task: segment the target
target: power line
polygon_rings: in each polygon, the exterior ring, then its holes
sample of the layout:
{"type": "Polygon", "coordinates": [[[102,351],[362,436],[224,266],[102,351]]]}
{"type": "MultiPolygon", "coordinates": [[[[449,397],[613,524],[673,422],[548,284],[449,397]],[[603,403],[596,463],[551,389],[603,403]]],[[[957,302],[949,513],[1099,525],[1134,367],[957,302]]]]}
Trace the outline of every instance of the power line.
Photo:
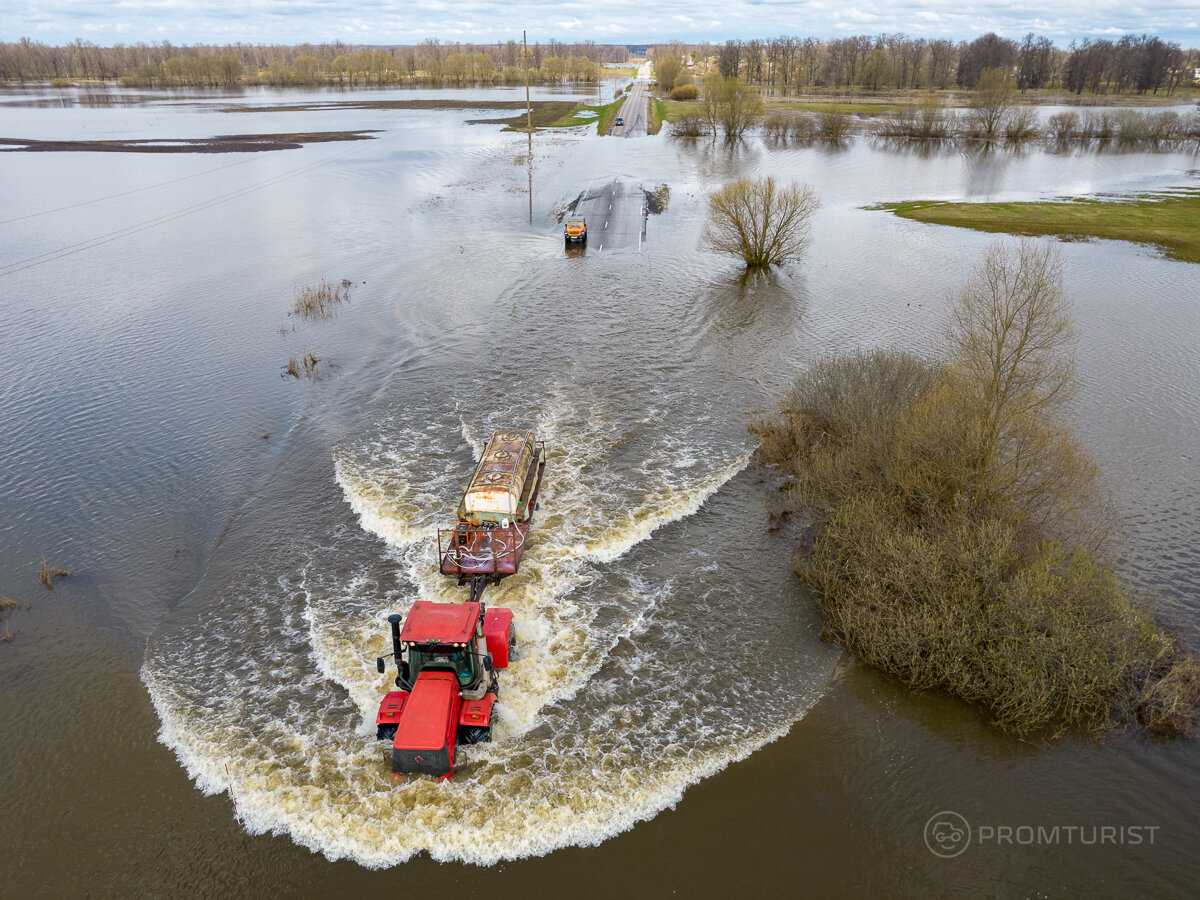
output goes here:
{"type": "Polygon", "coordinates": [[[85,206],[176,183],[184,180],[214,173],[234,166],[242,165],[255,160],[251,157],[208,170],[183,176],[155,184],[145,186],[114,194],[78,202],[39,212],[31,213],[7,219],[0,220],[0,225],[3,225],[85,206]]]}
{"type": "Polygon", "coordinates": [[[246,195],[315,168],[326,163],[344,158],[365,148],[365,144],[337,156],[319,160],[283,174],[272,177],[243,189],[227,193],[200,203],[92,238],[8,264],[0,265],[0,278],[69,256],[151,228],[171,222],[188,215],[246,195]]]}

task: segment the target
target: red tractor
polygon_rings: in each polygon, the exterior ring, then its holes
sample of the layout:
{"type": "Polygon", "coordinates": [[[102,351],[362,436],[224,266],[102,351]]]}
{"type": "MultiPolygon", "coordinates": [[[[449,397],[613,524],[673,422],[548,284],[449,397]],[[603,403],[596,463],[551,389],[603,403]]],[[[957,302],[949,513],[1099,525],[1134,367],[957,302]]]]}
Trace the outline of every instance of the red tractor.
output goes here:
{"type": "MultiPolygon", "coordinates": [[[[497,669],[506,669],[516,644],[512,612],[506,608],[486,609],[481,602],[451,603],[416,602],[402,623],[401,615],[389,615],[398,690],[387,693],[377,713],[377,738],[392,742],[391,758],[394,775],[427,774],[449,778],[453,773],[456,745],[490,741],[492,711],[498,695],[497,669]]],[[[384,673],[386,656],[377,658],[377,670],[384,673]]]]}
{"type": "MultiPolygon", "coordinates": [[[[518,572],[528,531],[532,523],[546,464],[545,445],[528,430],[497,431],[488,442],[460,504],[457,524],[449,533],[445,549],[438,531],[439,571],[457,578],[460,584],[470,578],[470,601],[465,603],[415,602],[406,617],[389,615],[398,690],[387,693],[377,713],[377,738],[392,741],[391,761],[394,775],[427,774],[450,778],[454,768],[455,746],[490,741],[492,710],[499,694],[496,670],[507,668],[516,645],[512,612],[506,608],[486,609],[481,599],[486,585],[518,572]]],[[[377,668],[383,674],[386,657],[378,657],[377,668]]]]}

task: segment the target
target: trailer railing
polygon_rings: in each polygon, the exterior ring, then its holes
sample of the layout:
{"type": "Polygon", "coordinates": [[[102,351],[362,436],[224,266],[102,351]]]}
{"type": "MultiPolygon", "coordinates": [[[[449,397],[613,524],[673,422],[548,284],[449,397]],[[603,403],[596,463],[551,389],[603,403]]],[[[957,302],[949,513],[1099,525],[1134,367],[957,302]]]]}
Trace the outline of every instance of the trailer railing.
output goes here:
{"type": "Polygon", "coordinates": [[[495,573],[501,560],[516,555],[523,545],[526,536],[515,526],[509,528],[476,526],[461,524],[449,529],[438,528],[438,557],[441,565],[448,563],[459,573],[466,574],[495,573]]]}

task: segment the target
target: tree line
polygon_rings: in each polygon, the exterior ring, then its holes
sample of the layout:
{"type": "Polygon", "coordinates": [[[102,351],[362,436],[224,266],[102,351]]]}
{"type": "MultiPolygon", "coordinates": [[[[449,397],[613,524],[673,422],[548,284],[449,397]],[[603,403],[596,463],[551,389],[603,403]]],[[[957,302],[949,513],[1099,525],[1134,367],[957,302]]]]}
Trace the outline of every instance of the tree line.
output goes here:
{"type": "Polygon", "coordinates": [[[16,42],[0,43],[0,81],[14,82],[66,80],[121,81],[136,86],[234,86],[242,83],[376,85],[410,82],[466,84],[493,83],[523,83],[527,73],[534,82],[595,80],[603,63],[626,62],[629,50],[623,45],[601,45],[589,41],[569,44],[556,41],[529,44],[527,50],[517,41],[488,44],[444,43],[433,37],[413,46],[369,47],[343,44],[257,45],[252,44],[175,46],[169,42],[102,47],[79,39],[65,46],[50,46],[23,38],[16,42]]]}
{"type": "Polygon", "coordinates": [[[689,63],[700,74],[713,68],[725,77],[738,76],[748,83],[785,93],[818,87],[839,90],[942,90],[957,87],[974,89],[985,70],[997,69],[1012,73],[1020,91],[1045,88],[1097,94],[1130,92],[1172,95],[1181,85],[1191,84],[1200,65],[1200,52],[1150,35],[1127,35],[1118,39],[1087,39],[1059,49],[1050,39],[1029,33],[1019,42],[990,32],[971,41],[915,38],[902,34],[863,35],[828,40],[785,36],[764,40],[727,40],[723,45],[670,43],[656,45],[651,52],[661,84],[689,83],[689,63]]]}

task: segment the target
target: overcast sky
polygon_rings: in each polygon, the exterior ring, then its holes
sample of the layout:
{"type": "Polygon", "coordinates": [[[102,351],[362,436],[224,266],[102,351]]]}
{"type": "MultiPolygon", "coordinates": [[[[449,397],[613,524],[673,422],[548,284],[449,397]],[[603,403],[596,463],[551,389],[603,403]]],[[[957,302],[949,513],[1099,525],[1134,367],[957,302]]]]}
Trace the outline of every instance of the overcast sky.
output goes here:
{"type": "Polygon", "coordinates": [[[595,0],[591,2],[507,0],[241,0],[227,4],[213,0],[0,0],[0,40],[14,41],[21,37],[58,45],[79,38],[101,44],[169,41],[173,43],[324,43],[411,44],[432,36],[448,42],[486,43],[520,37],[521,28],[528,29],[530,41],[591,39],[601,43],[646,43],[675,39],[691,42],[788,35],[823,37],[900,32],[923,37],[972,38],[992,30],[1016,39],[1031,31],[1065,46],[1074,38],[1148,32],[1189,47],[1200,47],[1200,0],[1158,0],[1144,6],[1128,0],[979,2],[968,4],[946,0],[845,0],[595,0]]]}

